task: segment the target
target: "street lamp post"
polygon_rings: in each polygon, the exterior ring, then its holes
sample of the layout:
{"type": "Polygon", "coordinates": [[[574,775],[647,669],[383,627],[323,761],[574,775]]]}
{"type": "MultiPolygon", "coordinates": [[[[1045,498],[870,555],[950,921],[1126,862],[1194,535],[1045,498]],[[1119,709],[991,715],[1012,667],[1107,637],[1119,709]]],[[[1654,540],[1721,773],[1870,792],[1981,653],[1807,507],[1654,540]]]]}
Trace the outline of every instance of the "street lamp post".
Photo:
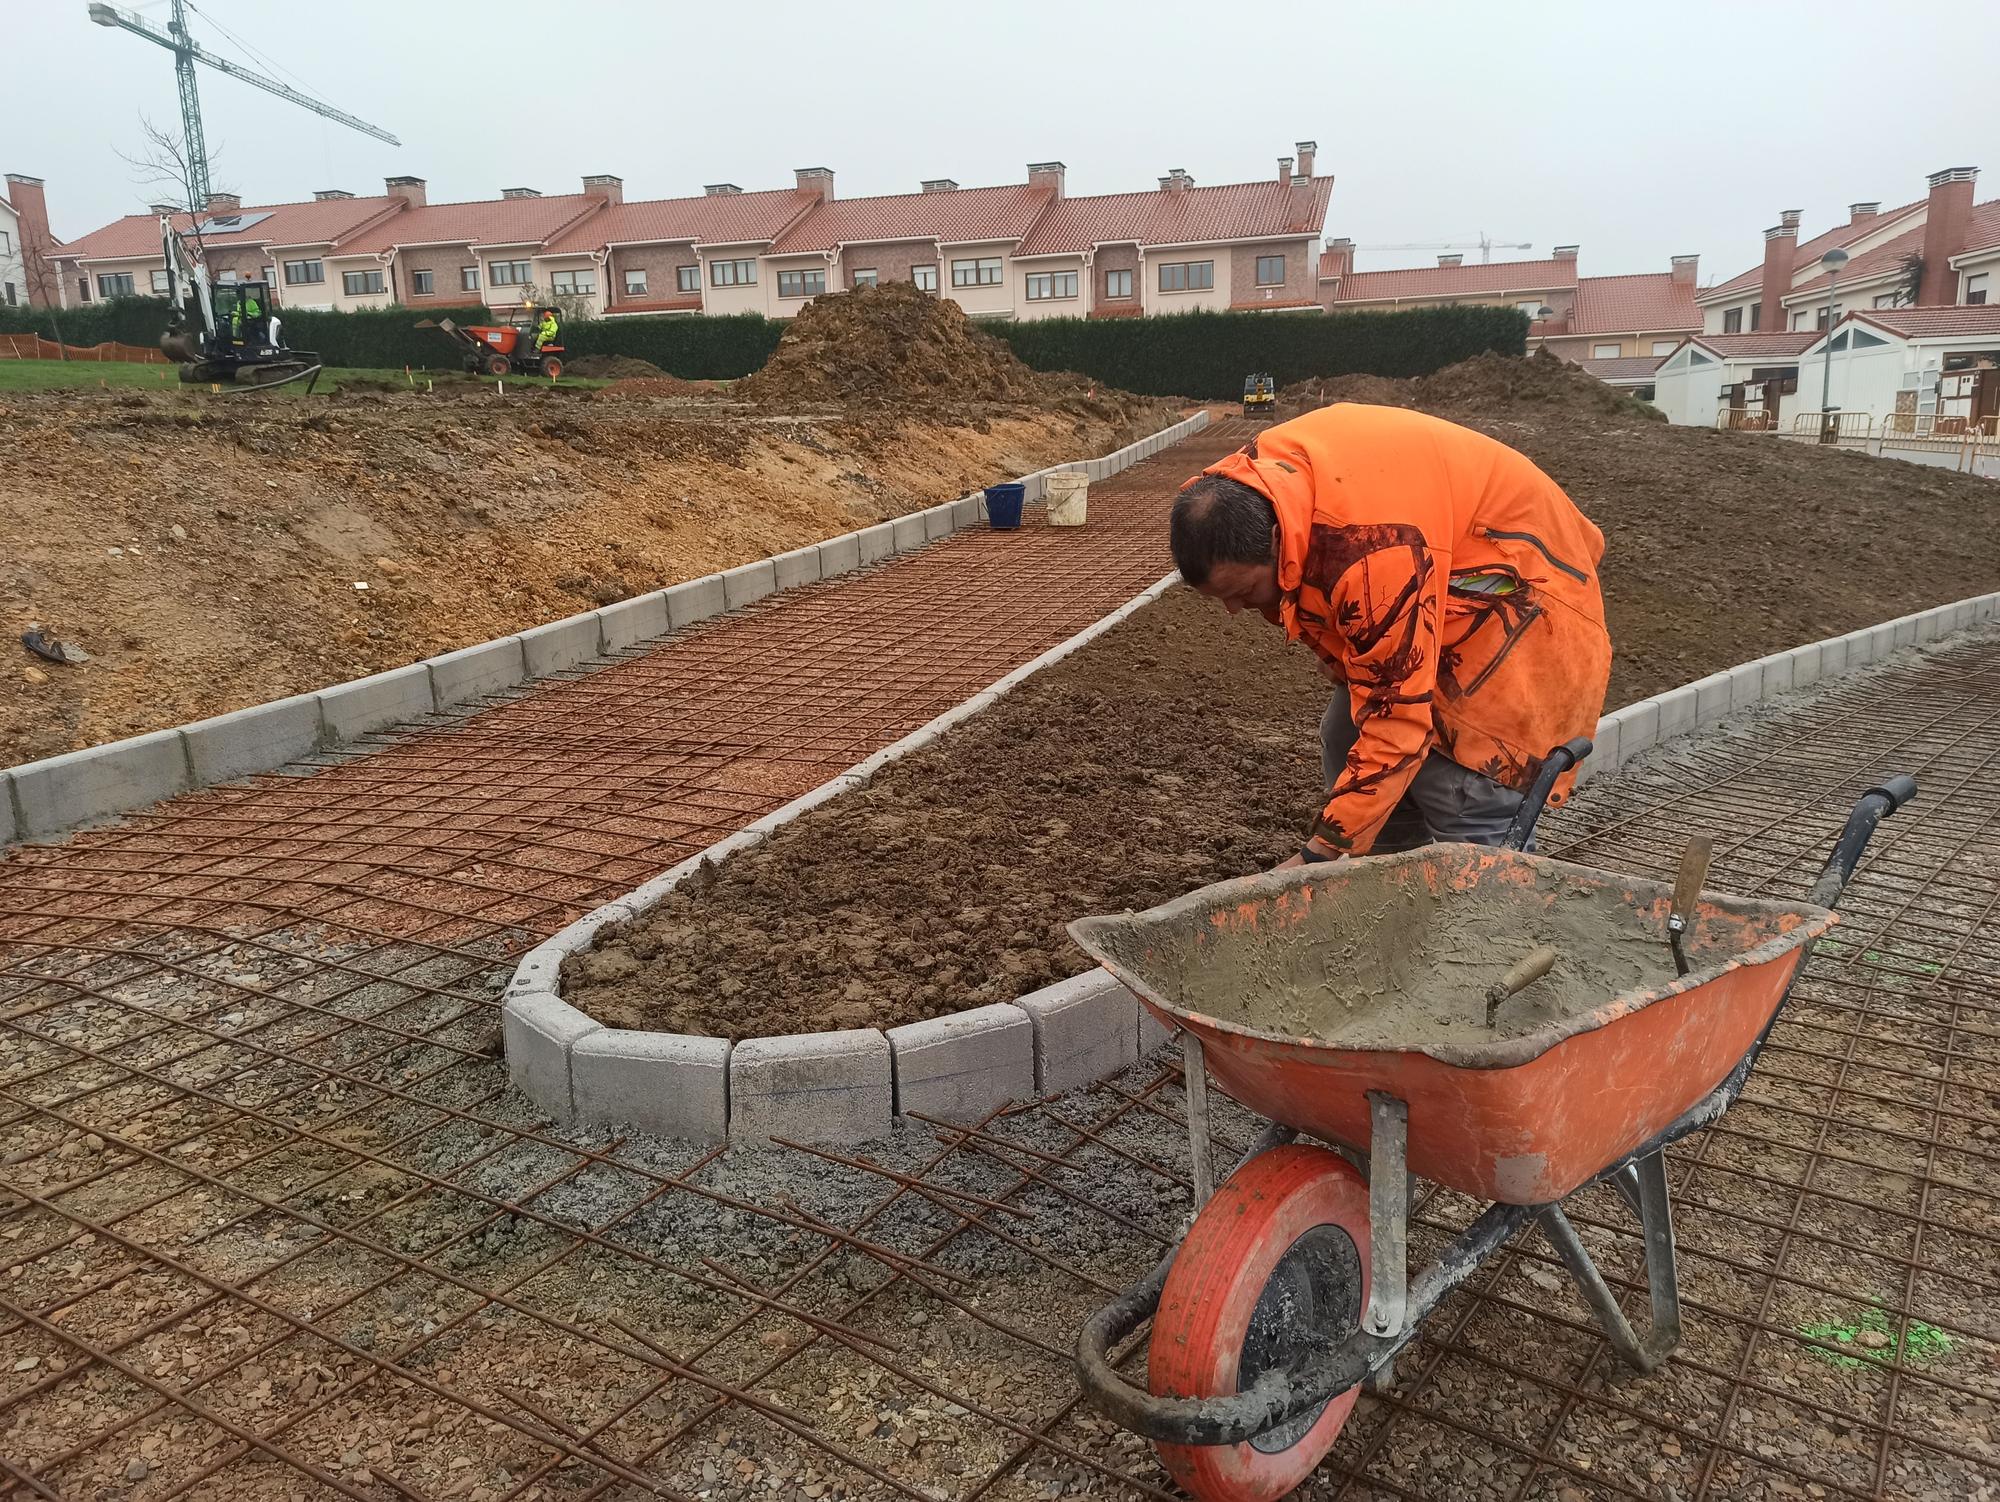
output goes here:
{"type": "Polygon", "coordinates": [[[1837,424],[1832,416],[1830,402],[1831,345],[1834,323],[1834,306],[1839,273],[1850,258],[1845,250],[1835,247],[1825,252],[1819,260],[1829,277],[1826,310],[1825,337],[1822,348],[1823,381],[1822,386],[1822,426],[1821,441],[1824,445],[1837,440],[1837,424]]]}

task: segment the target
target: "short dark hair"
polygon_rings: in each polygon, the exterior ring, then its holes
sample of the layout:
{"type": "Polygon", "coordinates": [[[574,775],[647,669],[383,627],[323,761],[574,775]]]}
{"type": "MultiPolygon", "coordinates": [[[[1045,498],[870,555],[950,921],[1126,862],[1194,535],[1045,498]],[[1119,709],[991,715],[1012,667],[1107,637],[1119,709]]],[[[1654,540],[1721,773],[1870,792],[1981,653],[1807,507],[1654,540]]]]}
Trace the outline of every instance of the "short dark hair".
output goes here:
{"type": "Polygon", "coordinates": [[[1231,562],[1256,564],[1273,562],[1272,531],[1278,521],[1271,501],[1249,485],[1223,476],[1205,474],[1182,490],[1172,506],[1169,546],[1183,580],[1192,587],[1205,584],[1215,564],[1231,562]]]}

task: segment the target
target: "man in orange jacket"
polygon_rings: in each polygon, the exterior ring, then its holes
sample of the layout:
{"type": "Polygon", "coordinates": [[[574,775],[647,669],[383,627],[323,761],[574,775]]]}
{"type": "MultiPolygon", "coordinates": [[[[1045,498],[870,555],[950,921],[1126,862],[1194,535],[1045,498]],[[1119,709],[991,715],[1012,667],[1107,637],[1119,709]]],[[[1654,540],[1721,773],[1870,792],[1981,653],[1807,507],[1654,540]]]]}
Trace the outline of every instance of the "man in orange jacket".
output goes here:
{"type": "MultiPolygon", "coordinates": [[[[1255,609],[1318,654],[1324,674],[1346,688],[1330,704],[1321,726],[1326,802],[1300,854],[1286,864],[1405,849],[1436,839],[1499,844],[1548,750],[1594,730],[1607,689],[1611,652],[1597,576],[1603,536],[1552,480],[1521,454],[1477,432],[1414,411],[1338,403],[1272,427],[1186,484],[1172,511],[1170,545],[1184,581],[1230,610],[1255,609]]],[[[1575,778],[1561,778],[1551,802],[1563,801],[1575,778]]]]}

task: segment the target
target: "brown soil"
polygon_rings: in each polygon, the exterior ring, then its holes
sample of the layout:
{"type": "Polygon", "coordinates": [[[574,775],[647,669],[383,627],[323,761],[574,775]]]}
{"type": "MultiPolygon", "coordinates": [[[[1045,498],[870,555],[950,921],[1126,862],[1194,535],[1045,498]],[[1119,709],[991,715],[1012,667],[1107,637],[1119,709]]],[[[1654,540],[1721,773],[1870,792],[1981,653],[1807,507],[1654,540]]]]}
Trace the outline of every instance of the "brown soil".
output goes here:
{"type": "Polygon", "coordinates": [[[1318,744],[1307,731],[1323,707],[1326,684],[1263,623],[1227,622],[1205,600],[1178,590],[929,747],[674,893],[630,930],[570,964],[564,993],[605,1023],[727,1036],[902,1023],[1016,996],[1087,968],[1063,929],[1078,914],[1149,906],[1200,884],[1266,867],[1295,848],[1318,783],[1318,744]]]}
{"type": "Polygon", "coordinates": [[[564,372],[574,377],[615,380],[637,378],[665,377],[667,373],[649,361],[630,356],[593,354],[579,357],[568,362],[564,372]]]}
{"type": "Polygon", "coordinates": [[[886,519],[1059,460],[1104,453],[1175,419],[1173,408],[1135,399],[1062,408],[993,405],[917,413],[851,410],[808,419],[704,403],[516,384],[503,395],[471,385],[313,399],[94,391],[9,396],[0,409],[0,537],[0,766],[56,754],[373,673],[886,519]],[[17,638],[34,625],[89,652],[91,661],[65,667],[29,655],[17,638]]]}

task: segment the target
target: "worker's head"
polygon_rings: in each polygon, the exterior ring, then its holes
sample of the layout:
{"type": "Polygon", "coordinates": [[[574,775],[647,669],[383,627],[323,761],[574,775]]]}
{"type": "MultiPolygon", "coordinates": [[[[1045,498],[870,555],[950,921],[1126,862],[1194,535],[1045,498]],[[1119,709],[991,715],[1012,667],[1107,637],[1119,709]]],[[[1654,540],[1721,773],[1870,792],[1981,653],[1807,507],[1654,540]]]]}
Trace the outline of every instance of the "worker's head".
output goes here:
{"type": "Polygon", "coordinates": [[[1221,602],[1232,615],[1242,609],[1275,610],[1282,595],[1278,582],[1279,527],[1272,503],[1254,488],[1223,476],[1203,475],[1182,490],[1173,505],[1170,524],[1170,548],[1183,580],[1198,592],[1221,602]]]}

